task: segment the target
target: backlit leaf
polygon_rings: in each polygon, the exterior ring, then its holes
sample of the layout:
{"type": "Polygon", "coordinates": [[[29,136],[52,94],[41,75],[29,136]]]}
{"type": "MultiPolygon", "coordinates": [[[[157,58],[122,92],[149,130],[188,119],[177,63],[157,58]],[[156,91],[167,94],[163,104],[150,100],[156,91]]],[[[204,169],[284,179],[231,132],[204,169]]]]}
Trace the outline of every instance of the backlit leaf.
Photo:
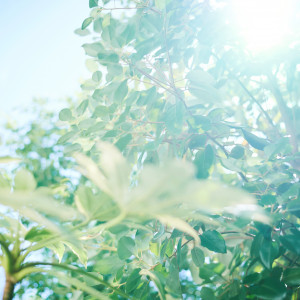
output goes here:
{"type": "Polygon", "coordinates": [[[225,241],[221,234],[215,230],[210,230],[203,232],[203,233],[200,237],[202,246],[207,248],[212,251],[220,253],[226,253],[227,251],[225,241]]]}

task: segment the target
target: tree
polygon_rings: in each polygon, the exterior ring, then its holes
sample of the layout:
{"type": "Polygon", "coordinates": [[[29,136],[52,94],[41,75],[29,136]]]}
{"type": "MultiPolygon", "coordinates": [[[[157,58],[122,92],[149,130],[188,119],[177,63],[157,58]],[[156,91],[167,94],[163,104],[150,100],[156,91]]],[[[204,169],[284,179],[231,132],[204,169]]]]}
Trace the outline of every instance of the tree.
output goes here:
{"type": "MultiPolygon", "coordinates": [[[[54,185],[47,176],[36,190],[44,166],[35,167],[29,163],[15,175],[12,194],[7,188],[1,190],[1,203],[11,209],[0,216],[4,229],[0,237],[3,264],[8,278],[5,299],[11,299],[15,283],[22,282],[16,292],[22,294],[26,285],[35,287],[40,298],[45,292],[55,299],[297,299],[300,284],[299,233],[300,202],[299,194],[299,88],[296,83],[299,78],[299,40],[295,34],[293,40],[272,55],[256,56],[248,52],[228,15],[228,5],[223,0],[216,6],[207,1],[158,0],[154,1],[121,1],[117,7],[113,1],[89,0],[91,14],[76,32],[81,35],[89,34],[88,28],[93,26],[95,41],[83,45],[92,75],[82,86],[84,93],[79,104],[59,111],[59,120],[69,128],[56,143],[64,147],[64,162],[72,169],[76,160],[78,170],[82,175],[79,180],[72,176],[67,195],[61,192],[62,180],[61,167],[53,165],[52,170],[59,176],[54,185]],[[28,255],[44,248],[44,259],[28,261],[28,255]],[[59,287],[54,286],[59,279],[59,287]]],[[[51,146],[53,156],[57,155],[57,146],[51,146]]],[[[39,130],[38,139],[31,142],[33,147],[42,135],[39,130]]]]}

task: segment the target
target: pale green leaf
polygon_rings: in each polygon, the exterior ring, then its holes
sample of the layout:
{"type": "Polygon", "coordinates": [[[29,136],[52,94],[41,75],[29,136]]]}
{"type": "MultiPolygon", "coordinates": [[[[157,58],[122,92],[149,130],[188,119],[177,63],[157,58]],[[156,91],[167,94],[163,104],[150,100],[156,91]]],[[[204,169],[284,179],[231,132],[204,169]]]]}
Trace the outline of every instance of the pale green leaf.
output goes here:
{"type": "Polygon", "coordinates": [[[168,226],[170,226],[179,230],[186,233],[194,238],[196,244],[200,243],[200,240],[197,232],[186,222],[182,220],[181,219],[166,215],[158,215],[157,217],[160,221],[168,226]]]}
{"type": "Polygon", "coordinates": [[[20,160],[22,159],[13,157],[7,156],[4,156],[0,157],[0,164],[14,163],[18,163],[22,161],[20,160]]]}
{"type": "Polygon", "coordinates": [[[35,190],[36,186],[36,182],[34,177],[32,174],[32,173],[25,169],[22,169],[18,171],[14,179],[14,189],[17,190],[22,190],[31,191],[35,190]]]}
{"type": "Polygon", "coordinates": [[[89,17],[85,19],[82,24],[81,29],[83,30],[87,28],[93,21],[93,17],[89,17]]]}
{"type": "Polygon", "coordinates": [[[87,252],[85,248],[81,245],[80,244],[76,245],[72,243],[65,241],[62,242],[71,249],[74,254],[78,257],[80,261],[85,267],[86,269],[87,265],[87,252]]]}

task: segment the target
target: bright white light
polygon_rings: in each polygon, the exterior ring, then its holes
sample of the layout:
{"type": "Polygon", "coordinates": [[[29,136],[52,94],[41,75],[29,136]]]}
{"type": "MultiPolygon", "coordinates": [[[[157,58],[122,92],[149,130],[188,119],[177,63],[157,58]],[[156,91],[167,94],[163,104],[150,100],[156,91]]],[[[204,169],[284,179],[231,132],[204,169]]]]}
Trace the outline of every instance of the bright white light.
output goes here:
{"type": "Polygon", "coordinates": [[[256,52],[267,50],[282,44],[289,34],[291,19],[293,15],[293,7],[296,0],[233,0],[233,6],[234,12],[237,22],[238,30],[241,34],[249,49],[256,52]]]}

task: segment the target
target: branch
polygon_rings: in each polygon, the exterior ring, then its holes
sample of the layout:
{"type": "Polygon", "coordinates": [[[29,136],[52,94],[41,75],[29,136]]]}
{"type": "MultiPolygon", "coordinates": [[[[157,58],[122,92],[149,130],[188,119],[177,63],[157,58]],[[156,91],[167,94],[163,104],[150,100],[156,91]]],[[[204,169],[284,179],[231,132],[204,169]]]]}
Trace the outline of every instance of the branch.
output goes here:
{"type": "Polygon", "coordinates": [[[293,148],[293,152],[294,154],[298,152],[298,143],[296,133],[295,135],[294,125],[291,120],[289,115],[288,108],[286,105],[285,101],[278,86],[276,79],[273,74],[269,74],[269,80],[270,86],[269,84],[270,89],[274,96],[276,101],[284,123],[285,123],[287,133],[290,135],[290,141],[293,148]]]}

